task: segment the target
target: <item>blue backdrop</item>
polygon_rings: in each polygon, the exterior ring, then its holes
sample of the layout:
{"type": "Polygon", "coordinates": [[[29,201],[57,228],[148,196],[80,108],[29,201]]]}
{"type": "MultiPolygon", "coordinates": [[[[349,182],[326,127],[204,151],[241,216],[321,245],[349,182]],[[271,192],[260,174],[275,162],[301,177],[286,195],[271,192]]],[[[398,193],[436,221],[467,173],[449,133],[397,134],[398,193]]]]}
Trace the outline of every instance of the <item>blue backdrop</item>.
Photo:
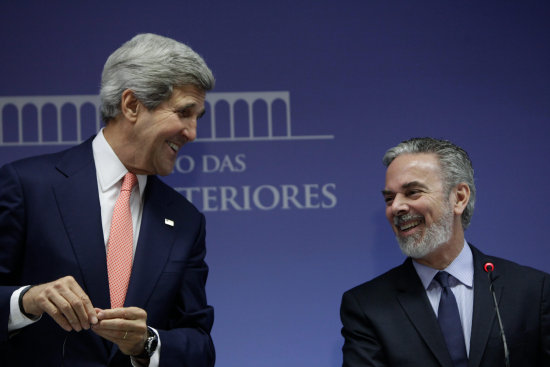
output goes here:
{"type": "Polygon", "coordinates": [[[404,261],[384,216],[382,193],[385,170],[380,161],[386,149],[409,137],[426,135],[450,139],[469,151],[476,171],[479,202],[466,238],[485,252],[549,271],[546,218],[548,206],[550,114],[550,1],[275,1],[113,1],[75,2],[25,0],[0,4],[0,104],[2,121],[0,132],[0,164],[25,156],[62,149],[94,133],[97,120],[95,109],[102,66],[109,54],[136,33],[151,32],[169,36],[187,43],[203,56],[217,77],[217,88],[208,97],[208,112],[198,129],[200,140],[182,149],[175,172],[164,179],[190,198],[207,215],[207,260],[211,268],[207,292],[216,313],[213,335],[220,367],[327,367],[341,364],[339,306],[342,292],[404,261]]]}

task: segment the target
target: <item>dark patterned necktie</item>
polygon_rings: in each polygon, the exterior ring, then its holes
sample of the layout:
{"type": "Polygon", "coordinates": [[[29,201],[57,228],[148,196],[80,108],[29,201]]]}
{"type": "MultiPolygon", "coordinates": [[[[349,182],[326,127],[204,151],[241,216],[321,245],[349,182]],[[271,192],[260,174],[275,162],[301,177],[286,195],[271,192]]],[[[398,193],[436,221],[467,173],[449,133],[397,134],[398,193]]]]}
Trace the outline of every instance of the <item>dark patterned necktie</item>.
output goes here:
{"type": "Polygon", "coordinates": [[[454,295],[449,286],[449,273],[442,271],[437,273],[434,279],[439,283],[442,288],[441,296],[438,313],[438,321],[450,354],[455,367],[467,367],[468,361],[463,330],[456,300],[454,295]]]}

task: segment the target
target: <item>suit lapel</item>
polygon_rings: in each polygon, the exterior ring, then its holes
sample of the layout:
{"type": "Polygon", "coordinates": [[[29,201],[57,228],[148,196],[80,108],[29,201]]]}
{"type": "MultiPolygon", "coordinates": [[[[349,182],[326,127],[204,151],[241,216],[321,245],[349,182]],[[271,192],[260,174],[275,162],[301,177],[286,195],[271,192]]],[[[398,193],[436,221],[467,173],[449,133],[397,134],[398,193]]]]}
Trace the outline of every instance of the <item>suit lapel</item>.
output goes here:
{"type": "Polygon", "coordinates": [[[92,139],[88,141],[68,151],[58,163],[57,168],[67,178],[53,188],[59,211],[65,225],[65,229],[81,271],[83,282],[82,286],[95,307],[110,308],[107,274],[106,257],[102,226],[95,167],[91,145],[92,139]]]}
{"type": "MultiPolygon", "coordinates": [[[[164,185],[154,176],[149,176],[144,196],[144,205],[138,242],[133,264],[129,287],[126,299],[125,306],[134,306],[145,308],[148,299],[154,289],[168,259],[175,238],[176,226],[171,226],[165,223],[165,219],[175,219],[175,215],[166,194],[164,185]]],[[[175,224],[179,225],[179,221],[175,220],[175,224]]]]}
{"type": "MultiPolygon", "coordinates": [[[[488,261],[492,260],[471,245],[474,261],[474,304],[471,336],[469,362],[469,367],[477,367],[479,366],[488,341],[491,329],[495,320],[495,315],[494,306],[491,293],[490,294],[488,275],[483,270],[483,265],[488,261]]],[[[502,292],[502,288],[498,279],[499,275],[495,275],[493,282],[498,300],[502,292]]]]}
{"type": "Polygon", "coordinates": [[[407,259],[401,267],[404,273],[399,276],[398,293],[398,300],[411,322],[435,357],[442,366],[451,366],[453,365],[437,321],[436,316],[427,297],[426,292],[415,270],[411,259],[407,259]]]}

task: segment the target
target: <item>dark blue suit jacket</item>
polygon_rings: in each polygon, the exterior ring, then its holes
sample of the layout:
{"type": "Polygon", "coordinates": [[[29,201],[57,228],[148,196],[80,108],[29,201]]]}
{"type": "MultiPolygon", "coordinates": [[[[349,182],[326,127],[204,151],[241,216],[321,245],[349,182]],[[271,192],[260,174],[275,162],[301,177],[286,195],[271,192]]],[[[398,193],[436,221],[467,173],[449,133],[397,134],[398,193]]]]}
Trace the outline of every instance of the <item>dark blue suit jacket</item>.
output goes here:
{"type": "MultiPolygon", "coordinates": [[[[344,294],[341,307],[342,333],[345,339],[343,350],[343,367],[389,366],[434,367],[438,366],[449,367],[453,366],[435,315],[422,284],[412,264],[411,259],[407,259],[403,264],[376,278],[352,289],[344,294]]],[[[504,351],[489,285],[488,277],[482,267],[487,262],[495,263],[494,286],[510,352],[510,366],[550,367],[550,276],[546,273],[501,259],[485,255],[471,245],[474,261],[474,305],[469,360],[469,367],[491,367],[504,366],[504,351]]]]}
{"type": "MultiPolygon", "coordinates": [[[[59,153],[31,158],[6,165],[0,169],[0,325],[8,325],[10,295],[13,291],[22,285],[48,282],[71,274],[88,295],[95,307],[110,308],[106,260],[96,175],[90,139],[82,144],[59,153]]],[[[214,350],[210,335],[213,319],[213,309],[206,303],[205,286],[208,270],[205,261],[205,217],[182,196],[154,176],[149,176],[144,195],[144,204],[141,227],[125,306],[134,306],[146,309],[148,316],[148,324],[158,330],[162,342],[160,366],[214,366],[214,350]],[[165,218],[174,221],[174,226],[165,225],[165,218]]],[[[122,354],[115,345],[101,338],[91,331],[65,332],[45,313],[41,320],[8,336],[7,327],[0,334],[0,365],[19,366],[130,366],[130,358],[122,354]]]]}

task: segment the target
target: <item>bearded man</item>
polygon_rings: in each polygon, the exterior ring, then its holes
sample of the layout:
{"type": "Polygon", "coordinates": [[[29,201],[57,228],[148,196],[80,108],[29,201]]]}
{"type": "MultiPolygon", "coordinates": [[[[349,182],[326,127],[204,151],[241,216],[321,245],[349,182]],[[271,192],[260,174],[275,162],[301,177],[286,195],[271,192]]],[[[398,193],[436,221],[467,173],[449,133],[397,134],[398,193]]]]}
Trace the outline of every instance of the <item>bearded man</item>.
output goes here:
{"type": "Polygon", "coordinates": [[[403,142],[387,151],[382,161],[387,168],[385,187],[382,192],[386,205],[386,215],[402,251],[407,257],[404,263],[377,277],[344,293],[341,306],[342,334],[345,340],[343,350],[343,367],[384,366],[446,367],[533,366],[550,366],[550,274],[484,254],[465,240],[464,232],[470,223],[475,203],[476,191],[471,160],[463,149],[448,141],[429,138],[415,138],[403,142]]]}

